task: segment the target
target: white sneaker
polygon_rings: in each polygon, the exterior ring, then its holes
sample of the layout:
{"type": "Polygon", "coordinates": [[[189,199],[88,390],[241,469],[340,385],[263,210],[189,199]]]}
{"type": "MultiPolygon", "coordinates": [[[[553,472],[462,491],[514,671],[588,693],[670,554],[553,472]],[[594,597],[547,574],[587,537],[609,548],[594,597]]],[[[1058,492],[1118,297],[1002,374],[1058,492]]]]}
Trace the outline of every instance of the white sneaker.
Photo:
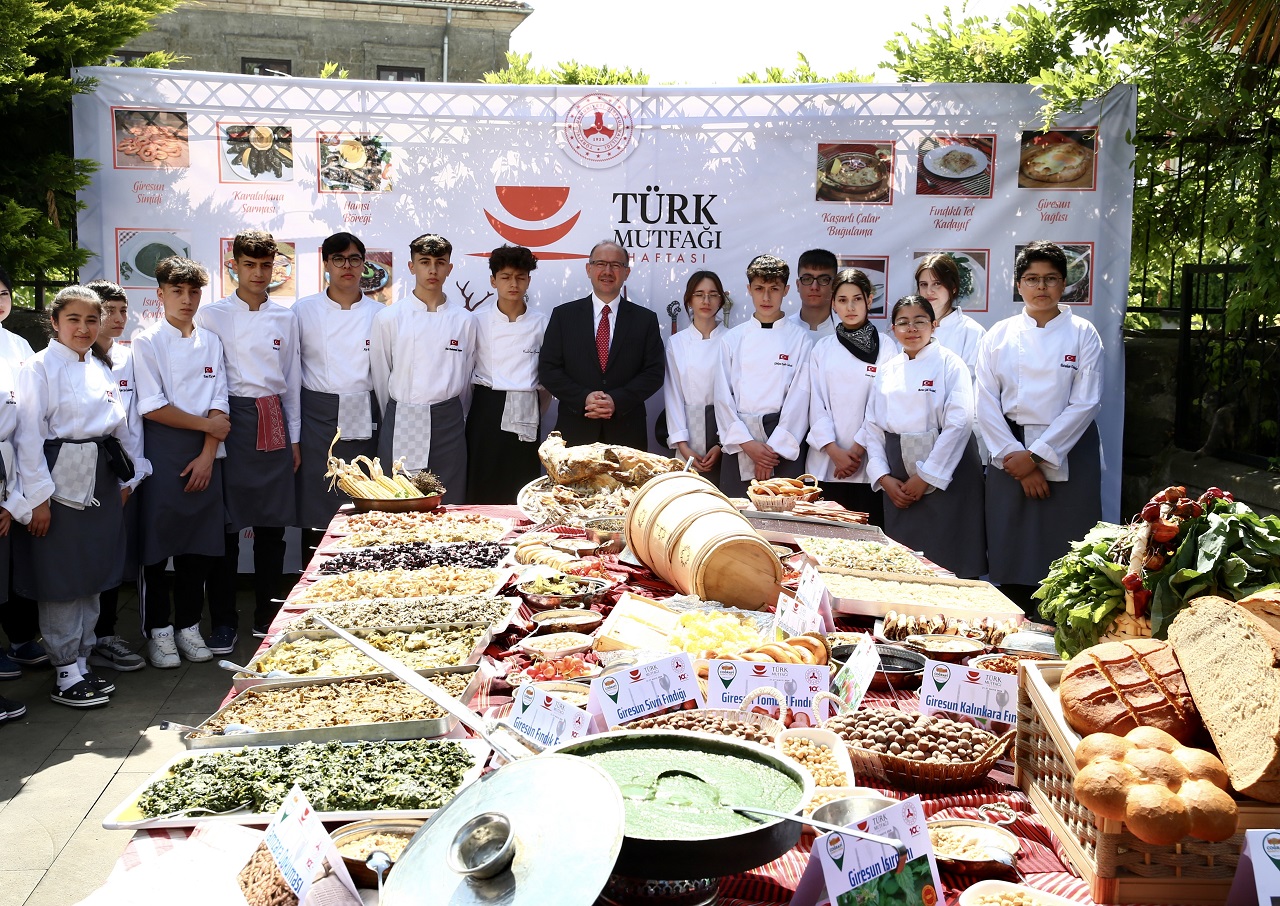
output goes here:
{"type": "Polygon", "coordinates": [[[153,667],[165,669],[180,667],[181,662],[175,642],[173,626],[169,626],[161,629],[152,630],[151,635],[147,640],[146,649],[147,660],[153,667]]]}
{"type": "Polygon", "coordinates": [[[211,660],[213,655],[202,636],[198,625],[194,625],[176,632],[176,643],[181,655],[189,661],[199,663],[211,660]]]}

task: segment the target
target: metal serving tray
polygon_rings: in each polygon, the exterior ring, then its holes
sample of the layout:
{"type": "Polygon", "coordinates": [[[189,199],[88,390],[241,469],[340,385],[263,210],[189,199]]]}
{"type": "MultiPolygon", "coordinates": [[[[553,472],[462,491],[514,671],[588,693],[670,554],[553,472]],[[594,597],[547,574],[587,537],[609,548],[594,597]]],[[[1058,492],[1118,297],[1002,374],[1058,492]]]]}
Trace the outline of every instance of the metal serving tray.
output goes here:
{"type": "MultiPolygon", "coordinates": [[[[457,718],[446,713],[440,718],[378,722],[255,732],[251,734],[221,735],[197,735],[190,731],[181,737],[188,749],[226,748],[228,744],[258,746],[285,745],[308,741],[312,742],[386,740],[403,740],[440,737],[450,733],[458,723],[457,718]]],[[[388,672],[355,677],[265,681],[241,692],[230,702],[199,725],[197,731],[221,717],[247,695],[273,689],[329,685],[357,680],[380,678],[394,679],[388,672]]],[[[458,701],[467,706],[483,684],[484,679],[476,664],[462,666],[419,671],[420,675],[431,678],[454,674],[470,674],[471,678],[458,701]]]]}
{"type": "MultiPolygon", "coordinates": [[[[518,616],[522,600],[515,596],[489,595],[488,597],[506,601],[508,605],[507,610],[498,618],[489,624],[495,633],[503,632],[518,616]]],[[[354,603],[353,601],[337,601],[293,611],[287,605],[281,608],[291,614],[289,622],[283,627],[282,632],[297,631],[287,628],[291,623],[306,615],[326,616],[325,609],[335,605],[354,603]]],[[[374,629],[385,630],[398,624],[381,624],[367,623],[359,627],[342,627],[349,629],[374,629]]],[[[358,600],[413,600],[385,598],[383,599],[355,599],[358,600]]],[[[468,597],[466,596],[449,596],[423,596],[426,597],[468,597]]],[[[465,622],[480,622],[478,621],[461,621],[465,622]]]]}
{"type": "MultiPolygon", "coordinates": [[[[312,602],[300,600],[309,585],[303,585],[299,581],[281,603],[282,608],[292,610],[308,610],[336,602],[328,601],[320,601],[312,602]]],[[[494,584],[483,590],[472,593],[489,596],[499,596],[502,589],[511,582],[515,574],[515,567],[506,564],[505,563],[491,569],[498,575],[494,584]]],[[[332,574],[314,575],[309,573],[304,575],[302,579],[311,580],[322,578],[330,578],[344,574],[332,574]]]]}
{"type": "MultiPolygon", "coordinates": [[[[329,548],[317,551],[312,563],[302,574],[303,578],[314,580],[323,577],[339,575],[343,573],[325,571],[324,565],[339,554],[358,551],[364,553],[390,549],[405,543],[420,543],[418,542],[404,542],[391,544],[346,549],[340,548],[329,548]]],[[[491,568],[500,571],[506,568],[513,568],[519,565],[514,559],[515,545],[501,542],[493,542],[506,548],[506,552],[501,560],[491,568]]],[[[429,546],[448,546],[466,544],[477,542],[433,542],[429,546]]]]}
{"type": "MultiPolygon", "coordinates": [[[[480,635],[473,649],[462,663],[433,668],[421,668],[415,672],[428,676],[436,672],[459,666],[478,664],[485,650],[492,641],[493,633],[488,623],[478,622],[406,625],[371,628],[359,628],[348,630],[358,635],[373,632],[415,632],[430,629],[453,629],[483,627],[484,631],[480,635]]],[[[330,630],[303,630],[281,633],[265,651],[258,653],[247,666],[255,670],[261,659],[273,653],[283,644],[301,639],[332,639],[338,636],[330,630]]],[[[264,677],[256,677],[237,672],[233,677],[233,688],[237,693],[269,681],[264,677]]],[[[292,679],[343,679],[352,677],[298,676],[292,679]]],[[[356,676],[365,676],[374,674],[359,674],[356,676]]]]}
{"type": "Polygon", "coordinates": [[[796,516],[789,513],[769,513],[751,510],[741,512],[750,524],[767,540],[794,543],[797,535],[888,543],[889,539],[879,526],[847,524],[807,517],[796,516]]]}

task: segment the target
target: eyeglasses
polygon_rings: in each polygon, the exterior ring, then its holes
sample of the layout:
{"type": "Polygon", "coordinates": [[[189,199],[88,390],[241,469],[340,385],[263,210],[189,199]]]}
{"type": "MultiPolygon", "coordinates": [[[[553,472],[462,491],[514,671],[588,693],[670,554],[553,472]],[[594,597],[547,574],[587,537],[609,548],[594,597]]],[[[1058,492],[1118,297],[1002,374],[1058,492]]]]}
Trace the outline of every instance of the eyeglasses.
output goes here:
{"type": "Polygon", "coordinates": [[[355,268],[364,266],[365,258],[361,255],[355,255],[347,256],[333,255],[328,259],[330,263],[336,267],[343,268],[355,268]]]}
{"type": "Polygon", "coordinates": [[[830,286],[833,282],[834,278],[830,275],[822,275],[818,276],[809,274],[799,276],[798,281],[802,286],[810,286],[816,283],[820,287],[830,286]]]}
{"type": "Polygon", "coordinates": [[[930,326],[933,323],[927,318],[922,317],[911,319],[898,319],[893,322],[893,327],[897,329],[911,329],[922,330],[930,326]]]}
{"type": "Polygon", "coordinates": [[[599,260],[589,260],[588,264],[599,269],[604,270],[616,271],[628,269],[629,265],[624,262],[619,262],[599,260]]]}
{"type": "Polygon", "coordinates": [[[1052,289],[1061,286],[1065,281],[1061,276],[1055,275],[1047,275],[1042,277],[1038,275],[1024,275],[1020,281],[1031,288],[1040,288],[1042,287],[1052,289]]]}
{"type": "Polygon", "coordinates": [[[708,292],[698,291],[691,294],[691,300],[718,302],[723,299],[723,295],[718,292],[708,292]]]}

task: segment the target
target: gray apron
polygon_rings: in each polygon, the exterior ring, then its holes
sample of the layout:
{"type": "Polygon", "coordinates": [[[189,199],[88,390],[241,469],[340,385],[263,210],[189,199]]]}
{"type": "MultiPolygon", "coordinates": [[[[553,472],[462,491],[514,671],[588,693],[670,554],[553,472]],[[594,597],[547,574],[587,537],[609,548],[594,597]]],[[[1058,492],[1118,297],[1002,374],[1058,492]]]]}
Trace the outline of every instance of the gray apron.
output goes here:
{"type": "MultiPolygon", "coordinates": [[[[329,449],[339,422],[340,395],[301,389],[301,432],[300,436],[302,464],[296,475],[296,493],[299,523],[303,528],[320,529],[326,528],[339,507],[349,502],[349,498],[335,487],[329,491],[329,479],[325,477],[329,449]]],[[[363,440],[347,440],[345,432],[333,449],[333,455],[349,463],[359,455],[377,456],[377,437],[363,440]]],[[[389,470],[389,463],[384,462],[384,470],[389,470]]],[[[372,392],[367,395],[372,403],[372,392]]]]}
{"type": "Polygon", "coordinates": [[[139,560],[145,567],[164,562],[171,556],[189,554],[221,557],[224,551],[223,460],[215,459],[209,484],[204,491],[187,493],[185,489],[188,479],[180,474],[202,451],[205,437],[203,432],[176,428],[147,419],[143,424],[145,449],[154,471],[140,486],[137,492],[139,516],[139,560]]]}
{"type": "MultiPolygon", "coordinates": [[[[738,465],[738,456],[746,454],[734,454],[729,456],[722,456],[723,466],[720,471],[719,487],[727,497],[746,497],[749,482],[742,479],[738,465]]],[[[796,459],[792,461],[781,457],[779,465],[774,471],[774,477],[797,478],[805,473],[805,463],[807,458],[808,444],[802,441],[796,459]]],[[[780,412],[762,416],[762,423],[766,439],[776,429],[780,420],[780,412]]]]}
{"type": "MultiPolygon", "coordinates": [[[[427,459],[427,468],[437,476],[447,490],[442,502],[446,504],[465,503],[467,466],[467,452],[464,420],[460,397],[450,399],[430,405],[430,433],[431,441],[427,459]]],[[[378,456],[385,472],[389,470],[396,457],[392,455],[397,427],[397,402],[393,399],[387,404],[378,440],[378,456]]]]}
{"type": "Polygon", "coordinates": [[[268,452],[257,450],[258,414],[254,398],[231,396],[230,403],[231,431],[225,442],[226,456],[223,467],[223,480],[225,507],[225,532],[233,532],[252,526],[285,527],[297,524],[292,449],[288,442],[282,450],[268,452]]]}

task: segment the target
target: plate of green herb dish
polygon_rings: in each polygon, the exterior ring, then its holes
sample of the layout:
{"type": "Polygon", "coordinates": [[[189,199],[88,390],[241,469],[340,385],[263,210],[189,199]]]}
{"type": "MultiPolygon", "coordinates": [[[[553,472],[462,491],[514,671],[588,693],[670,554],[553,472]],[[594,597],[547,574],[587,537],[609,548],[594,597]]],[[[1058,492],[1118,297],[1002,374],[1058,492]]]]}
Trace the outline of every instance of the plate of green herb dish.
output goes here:
{"type": "Polygon", "coordinates": [[[323,822],[345,822],[380,817],[428,818],[479,777],[491,748],[479,739],[457,740],[430,740],[305,743],[283,746],[240,746],[189,751],[169,760],[104,818],[102,825],[106,830],[191,827],[204,821],[263,826],[269,824],[295,781],[302,787],[323,822]]]}

